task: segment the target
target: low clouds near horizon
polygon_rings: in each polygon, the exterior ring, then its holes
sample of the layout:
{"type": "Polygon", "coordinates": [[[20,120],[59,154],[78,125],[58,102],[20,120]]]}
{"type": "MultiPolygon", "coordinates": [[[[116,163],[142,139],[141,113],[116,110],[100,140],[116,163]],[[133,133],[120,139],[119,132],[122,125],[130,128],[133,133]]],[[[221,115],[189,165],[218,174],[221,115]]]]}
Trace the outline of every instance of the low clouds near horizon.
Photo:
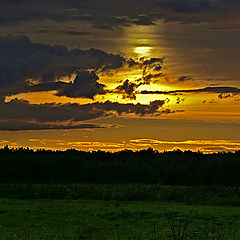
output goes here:
{"type": "Polygon", "coordinates": [[[123,114],[134,114],[140,116],[150,116],[174,113],[169,109],[164,109],[162,108],[166,101],[156,101],[152,102],[148,105],[140,104],[122,104],[120,103],[107,101],[103,103],[96,102],[91,104],[86,104],[82,105],[78,104],[57,104],[53,103],[37,104],[31,104],[27,101],[23,100],[14,99],[9,102],[0,102],[0,123],[1,125],[0,130],[12,131],[23,130],[59,129],[70,129],[93,128],[102,128],[98,125],[86,124],[84,121],[100,118],[102,117],[119,116],[123,114]]]}

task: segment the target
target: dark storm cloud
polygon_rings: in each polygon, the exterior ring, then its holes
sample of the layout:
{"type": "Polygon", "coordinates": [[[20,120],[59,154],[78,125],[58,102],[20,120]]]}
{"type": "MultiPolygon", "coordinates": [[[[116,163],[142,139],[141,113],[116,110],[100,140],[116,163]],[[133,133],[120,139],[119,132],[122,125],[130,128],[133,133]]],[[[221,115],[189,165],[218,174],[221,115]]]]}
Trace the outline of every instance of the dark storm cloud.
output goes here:
{"type": "Polygon", "coordinates": [[[104,89],[104,85],[97,82],[99,79],[95,72],[81,71],[76,73],[78,74],[77,75],[73,83],[67,83],[60,88],[58,90],[57,96],[65,96],[73,98],[85,97],[92,98],[92,100],[94,96],[98,94],[103,94],[105,93],[104,89]]]}
{"type": "Polygon", "coordinates": [[[95,72],[91,71],[76,71],[76,76],[73,82],[70,81],[69,83],[64,82],[60,81],[54,82],[45,82],[27,87],[23,90],[20,92],[34,92],[49,91],[53,91],[53,90],[57,91],[56,96],[64,96],[72,98],[79,98],[84,97],[93,99],[95,95],[100,94],[105,94],[104,85],[97,82],[99,78],[95,72]]]}
{"type": "Polygon", "coordinates": [[[207,88],[197,89],[192,89],[182,90],[164,91],[141,91],[141,94],[170,94],[193,93],[211,93],[228,94],[240,94],[240,90],[239,88],[231,87],[205,87],[207,88]]]}
{"type": "Polygon", "coordinates": [[[124,65],[126,60],[119,55],[108,54],[100,50],[95,49],[85,50],[76,49],[70,50],[62,46],[52,46],[45,44],[32,43],[27,37],[0,37],[0,94],[1,96],[15,94],[13,93],[25,92],[33,89],[26,80],[33,79],[43,84],[41,86],[46,88],[43,83],[47,83],[54,91],[54,87],[62,85],[63,89],[55,89],[59,91],[58,95],[63,95],[76,97],[80,97],[82,92],[84,97],[88,97],[92,98],[96,93],[103,92],[103,85],[97,83],[98,77],[92,73],[88,77],[88,73],[83,74],[78,72],[80,70],[87,69],[91,69],[94,71],[105,71],[102,69],[115,69],[120,68],[124,65]],[[59,78],[73,74],[74,73],[78,74],[74,82],[70,84],[56,83],[55,81],[59,78]],[[85,89],[89,87],[89,96],[85,89]],[[72,89],[73,93],[69,93],[72,89]]]}
{"type": "MultiPolygon", "coordinates": [[[[19,88],[19,92],[32,92],[51,91],[55,90],[56,92],[55,96],[66,96],[72,98],[79,98],[84,97],[93,99],[95,95],[100,94],[105,94],[104,85],[97,82],[99,78],[95,72],[91,71],[85,71],[81,70],[83,71],[78,71],[76,72],[76,76],[73,82],[71,81],[67,83],[67,82],[60,81],[54,82],[45,82],[29,86],[24,89],[19,88]]],[[[10,91],[9,94],[10,96],[10,91]]]]}
{"type": "Polygon", "coordinates": [[[45,0],[40,1],[36,0],[7,0],[0,0],[1,7],[0,12],[0,24],[15,24],[24,21],[28,21],[49,19],[61,22],[75,20],[79,20],[91,22],[94,27],[102,29],[112,29],[117,26],[124,26],[132,24],[143,25],[152,25],[157,20],[162,19],[166,21],[179,21],[183,23],[206,22],[214,22],[225,19],[231,21],[230,15],[239,14],[240,4],[239,0],[180,0],[122,0],[121,1],[105,0],[100,1],[98,0],[79,1],[75,0],[53,0],[49,1],[45,0]]]}
{"type": "Polygon", "coordinates": [[[96,102],[96,103],[82,105],[76,104],[57,104],[53,103],[39,104],[30,104],[28,101],[15,99],[8,102],[0,101],[0,130],[8,130],[13,131],[17,130],[58,129],[69,129],[92,128],[99,128],[103,126],[88,124],[80,124],[79,122],[93,119],[115,115],[130,114],[135,114],[139,116],[148,116],[175,113],[168,109],[162,109],[165,102],[160,100],[152,102],[148,105],[140,104],[123,104],[108,101],[103,103],[96,102]]]}
{"type": "Polygon", "coordinates": [[[2,95],[4,100],[4,96],[9,95],[13,95],[19,93],[41,92],[44,91],[56,91],[56,96],[64,96],[72,98],[87,98],[94,99],[94,96],[98,94],[105,94],[104,85],[97,82],[98,78],[99,79],[95,72],[83,71],[78,71],[75,78],[73,82],[71,81],[67,83],[62,81],[52,82],[44,82],[37,84],[26,86],[27,85],[22,86],[18,85],[15,89],[7,89],[0,90],[0,96],[2,95]]]}
{"type": "MultiPolygon", "coordinates": [[[[120,55],[109,54],[100,50],[96,49],[85,50],[75,49],[70,50],[63,46],[53,46],[46,44],[32,43],[28,37],[0,37],[0,97],[8,96],[20,93],[28,92],[47,91],[55,90],[57,96],[65,96],[73,98],[85,97],[93,99],[95,95],[105,93],[103,84],[98,83],[99,78],[95,72],[107,72],[125,67],[132,68],[139,68],[143,70],[143,77],[139,79],[138,86],[142,84],[150,84],[151,78],[162,75],[161,70],[163,67],[164,58],[142,58],[135,60],[131,59],[127,59],[120,55]],[[66,76],[70,76],[74,73],[76,76],[73,82],[64,82],[58,79],[66,76]],[[147,74],[149,69],[153,74],[147,74]]],[[[129,95],[137,88],[131,82],[126,87],[127,81],[123,87],[119,86],[118,91],[124,91],[129,95]]]]}

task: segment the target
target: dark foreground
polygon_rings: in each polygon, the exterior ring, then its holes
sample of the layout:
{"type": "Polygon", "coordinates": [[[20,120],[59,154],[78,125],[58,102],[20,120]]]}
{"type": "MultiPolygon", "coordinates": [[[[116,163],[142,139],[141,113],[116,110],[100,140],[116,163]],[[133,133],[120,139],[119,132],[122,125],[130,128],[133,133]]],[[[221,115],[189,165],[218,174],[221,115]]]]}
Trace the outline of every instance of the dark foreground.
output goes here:
{"type": "Polygon", "coordinates": [[[102,239],[152,240],[240,240],[240,204],[239,190],[236,188],[214,187],[165,187],[157,185],[40,185],[16,185],[2,184],[0,188],[0,240],[34,240],[45,239],[59,240],[102,239]]]}
{"type": "Polygon", "coordinates": [[[80,183],[107,184],[123,184],[132,183],[151,184],[174,185],[185,185],[206,186],[213,185],[240,186],[240,151],[226,153],[204,154],[200,152],[180,151],[165,152],[161,153],[150,149],[133,152],[129,150],[113,153],[100,151],[94,152],[86,152],[73,150],[59,151],[53,151],[39,150],[35,151],[28,149],[10,149],[7,147],[0,149],[0,183],[55,183],[59,184],[80,183]]]}
{"type": "Polygon", "coordinates": [[[127,150],[116,153],[102,152],[83,152],[74,150],[60,151],[54,151],[21,149],[10,149],[6,147],[0,150],[0,240],[127,240],[240,240],[240,151],[233,153],[202,154],[201,152],[188,152],[177,151],[160,153],[151,149],[134,152],[127,150]]]}

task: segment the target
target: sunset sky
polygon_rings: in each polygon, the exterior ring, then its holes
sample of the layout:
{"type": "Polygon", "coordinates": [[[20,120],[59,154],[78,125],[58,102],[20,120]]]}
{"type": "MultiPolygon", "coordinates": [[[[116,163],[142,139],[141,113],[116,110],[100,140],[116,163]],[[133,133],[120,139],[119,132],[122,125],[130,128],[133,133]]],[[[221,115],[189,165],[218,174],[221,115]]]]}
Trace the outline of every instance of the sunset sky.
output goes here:
{"type": "Polygon", "coordinates": [[[160,151],[178,149],[208,152],[223,151],[232,151],[240,149],[240,1],[235,0],[89,0],[0,0],[0,146],[58,149],[66,149],[118,151],[124,149],[136,150],[151,147],[160,151]]]}

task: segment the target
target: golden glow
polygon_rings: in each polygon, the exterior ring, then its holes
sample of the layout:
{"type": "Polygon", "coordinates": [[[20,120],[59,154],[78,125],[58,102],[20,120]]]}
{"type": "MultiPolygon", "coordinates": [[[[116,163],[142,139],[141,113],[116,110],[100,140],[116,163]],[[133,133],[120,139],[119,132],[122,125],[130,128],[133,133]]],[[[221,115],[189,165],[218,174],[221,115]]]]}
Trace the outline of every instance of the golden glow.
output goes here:
{"type": "Polygon", "coordinates": [[[143,57],[141,56],[153,57],[154,54],[156,50],[159,45],[159,40],[157,43],[155,36],[157,30],[156,26],[137,26],[133,25],[127,28],[124,28],[124,33],[123,37],[124,41],[123,42],[125,45],[124,51],[128,56],[135,57],[143,57]]]}
{"type": "Polygon", "coordinates": [[[143,90],[152,91],[166,91],[179,90],[175,87],[170,85],[165,84],[167,83],[162,83],[158,82],[160,83],[152,83],[148,85],[143,85],[139,86],[138,91],[145,91],[143,90]]]}
{"type": "Polygon", "coordinates": [[[99,76],[100,78],[99,82],[107,86],[107,89],[114,89],[122,82],[126,80],[135,81],[141,78],[143,74],[143,70],[139,69],[134,69],[123,68],[122,70],[114,72],[111,74],[105,75],[101,75],[99,76]]]}
{"type": "MultiPolygon", "coordinates": [[[[5,102],[15,98],[27,100],[32,104],[51,103],[77,103],[81,105],[109,101],[124,104],[149,104],[154,101],[166,101],[156,114],[143,115],[132,113],[123,113],[119,116],[112,111],[114,117],[92,119],[81,122],[89,124],[94,123],[104,128],[85,129],[24,131],[0,131],[0,146],[8,145],[12,147],[20,147],[59,149],[75,148],[81,150],[95,150],[118,151],[126,148],[136,150],[150,147],[160,150],[172,150],[178,148],[185,150],[201,150],[205,152],[209,152],[220,149],[235,150],[240,148],[239,136],[238,136],[240,120],[240,94],[233,94],[229,97],[220,99],[218,93],[205,93],[159,94],[141,94],[141,91],[160,91],[165,92],[183,89],[198,89],[213,85],[217,87],[226,85],[239,87],[239,83],[227,81],[221,82],[213,79],[230,79],[227,75],[217,76],[210,75],[218,74],[215,68],[209,76],[211,66],[206,63],[202,65],[201,61],[211,61],[215,55],[214,49],[202,48],[196,49],[188,48],[181,35],[182,26],[176,23],[164,23],[159,21],[156,25],[148,26],[138,26],[133,24],[118,31],[118,34],[113,34],[108,31],[100,30],[94,30],[87,25],[85,29],[92,30],[90,35],[82,36],[85,42],[78,38],[82,43],[74,40],[71,45],[69,40],[71,36],[64,34],[59,39],[46,37],[41,39],[39,33],[31,37],[35,42],[49,42],[49,38],[53,45],[59,41],[63,41],[61,45],[67,45],[70,49],[78,47],[85,49],[93,47],[114,53],[123,52],[127,58],[132,58],[141,62],[138,58],[167,57],[164,61],[163,75],[156,75],[148,82],[143,82],[143,76],[160,73],[153,68],[147,67],[144,72],[140,63],[130,67],[126,64],[120,69],[114,69],[106,73],[98,72],[99,82],[105,85],[106,94],[96,95],[94,99],[61,97],[56,96],[57,91],[23,93],[6,97],[5,102]],[[124,91],[119,92],[115,89],[126,80],[135,84],[133,97],[130,99],[124,91]],[[193,78],[186,81],[178,81],[179,77],[185,75],[193,78]],[[95,45],[100,37],[104,38],[103,44],[95,45]],[[89,41],[85,40],[91,36],[95,38],[89,41]],[[118,130],[116,125],[123,125],[118,130]],[[102,37],[103,31],[107,35],[102,37]],[[168,109],[173,112],[164,111],[168,109]],[[225,124],[217,124],[220,122],[225,124]]],[[[67,83],[74,81],[76,74],[72,74],[55,80],[67,83]]],[[[27,79],[26,83],[31,86],[40,83],[37,79],[27,79]]],[[[45,22],[47,26],[56,24],[45,22]]],[[[28,29],[35,29],[30,24],[28,29]]],[[[183,26],[189,28],[196,27],[192,26],[183,26]]],[[[234,66],[230,66],[232,70],[234,66]]]]}
{"type": "MultiPolygon", "coordinates": [[[[195,140],[175,141],[171,141],[152,139],[134,139],[127,141],[116,142],[94,141],[73,141],[75,140],[66,141],[68,140],[37,138],[30,138],[27,143],[25,147],[29,147],[33,149],[37,149],[42,148],[54,150],[64,150],[72,148],[80,150],[89,151],[95,151],[100,149],[104,151],[109,151],[113,152],[122,150],[127,149],[137,150],[146,149],[150,147],[156,150],[163,151],[165,150],[170,151],[177,149],[198,151],[199,150],[205,153],[210,153],[224,150],[227,151],[234,151],[239,150],[240,146],[240,141],[226,140],[217,139],[215,140],[195,140]]],[[[0,141],[0,148],[7,144],[11,147],[15,147],[18,145],[14,143],[12,145],[11,141],[0,141]]]]}
{"type": "MultiPolygon", "coordinates": [[[[148,104],[151,102],[159,100],[166,100],[162,110],[169,109],[176,112],[173,114],[151,116],[154,118],[181,119],[210,120],[240,120],[240,110],[239,97],[235,96],[231,98],[223,99],[218,98],[219,94],[201,93],[196,94],[184,93],[182,95],[160,94],[141,94],[141,91],[145,90],[152,91],[167,91],[176,90],[177,88],[172,85],[158,81],[149,85],[141,85],[136,90],[136,99],[130,99],[120,93],[109,92],[103,95],[96,95],[94,99],[61,97],[56,96],[56,91],[28,93],[24,93],[7,97],[6,98],[7,102],[15,98],[27,100],[32,104],[49,103],[70,103],[87,104],[95,102],[103,102],[108,101],[122,103],[124,104],[129,103],[138,104],[136,103],[144,104],[148,104]]],[[[118,72],[112,76],[100,76],[100,82],[105,84],[107,89],[113,90],[125,80],[129,79],[133,82],[137,83],[137,79],[141,78],[142,74],[142,70],[136,69],[118,72]]]]}
{"type": "Polygon", "coordinates": [[[135,53],[140,57],[152,55],[151,54],[152,47],[148,46],[138,46],[140,47],[135,47],[134,49],[134,53],[135,53]]]}
{"type": "Polygon", "coordinates": [[[50,91],[48,92],[42,92],[24,93],[18,94],[6,97],[5,101],[8,102],[15,98],[22,99],[29,101],[29,103],[33,104],[50,103],[63,103],[61,104],[68,103],[76,103],[83,104],[92,103],[93,101],[92,99],[82,98],[71,98],[63,96],[61,97],[56,96],[56,91],[50,91]]]}

